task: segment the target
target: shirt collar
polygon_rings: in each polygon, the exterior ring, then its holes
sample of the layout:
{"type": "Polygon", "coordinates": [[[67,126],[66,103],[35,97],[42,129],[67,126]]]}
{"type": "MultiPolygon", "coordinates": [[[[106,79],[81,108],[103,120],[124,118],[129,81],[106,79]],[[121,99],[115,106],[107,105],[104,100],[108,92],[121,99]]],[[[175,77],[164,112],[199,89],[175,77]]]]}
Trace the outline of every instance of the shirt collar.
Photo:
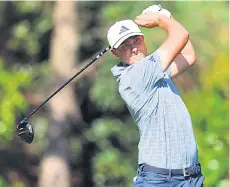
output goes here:
{"type": "Polygon", "coordinates": [[[118,81],[120,81],[120,77],[121,75],[124,71],[129,65],[125,64],[121,62],[120,63],[111,68],[111,71],[113,75],[116,79],[118,81]]]}

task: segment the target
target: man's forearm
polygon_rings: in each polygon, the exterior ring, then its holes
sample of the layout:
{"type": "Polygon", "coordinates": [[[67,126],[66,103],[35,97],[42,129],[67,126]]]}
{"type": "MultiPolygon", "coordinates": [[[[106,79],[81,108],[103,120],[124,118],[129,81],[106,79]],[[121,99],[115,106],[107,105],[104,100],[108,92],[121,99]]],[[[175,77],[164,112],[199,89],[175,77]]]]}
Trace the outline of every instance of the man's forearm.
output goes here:
{"type": "MultiPolygon", "coordinates": [[[[142,14],[136,17],[136,18],[135,22],[140,26],[144,27],[151,28],[159,26],[167,32],[168,36],[166,40],[163,43],[157,50],[158,55],[159,55],[162,68],[163,71],[167,70],[168,68],[178,55],[179,54],[182,56],[184,56],[179,53],[184,49],[185,51],[182,53],[187,53],[187,46],[185,50],[184,48],[185,46],[188,42],[189,38],[189,34],[188,32],[180,23],[173,19],[164,16],[159,13],[149,12],[145,13],[147,14],[142,14]]],[[[188,44],[189,49],[190,48],[190,44],[188,44]]]]}
{"type": "Polygon", "coordinates": [[[176,57],[182,50],[188,42],[189,36],[189,34],[187,30],[178,22],[174,19],[170,19],[165,17],[166,16],[160,16],[158,20],[158,26],[165,30],[167,32],[168,36],[167,38],[157,51],[160,55],[161,58],[163,71],[165,71],[173,61],[176,57]]]}
{"type": "Polygon", "coordinates": [[[192,44],[190,40],[189,39],[187,43],[180,53],[184,56],[190,65],[192,65],[196,60],[196,56],[195,51],[192,44]]]}
{"type": "Polygon", "coordinates": [[[171,64],[170,69],[170,73],[172,78],[176,78],[177,77],[186,71],[194,64],[195,64],[196,60],[196,55],[194,49],[190,40],[188,40],[187,44],[185,46],[182,50],[177,56],[171,64]]]}

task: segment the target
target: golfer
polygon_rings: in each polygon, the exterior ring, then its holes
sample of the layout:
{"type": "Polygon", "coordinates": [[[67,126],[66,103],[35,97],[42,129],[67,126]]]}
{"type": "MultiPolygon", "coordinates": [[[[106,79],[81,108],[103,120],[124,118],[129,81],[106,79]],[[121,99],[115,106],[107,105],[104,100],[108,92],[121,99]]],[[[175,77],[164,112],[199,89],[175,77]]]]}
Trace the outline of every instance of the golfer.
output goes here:
{"type": "MultiPolygon", "coordinates": [[[[183,26],[172,17],[170,12],[158,5],[153,5],[144,10],[140,15],[136,17],[135,22],[131,20],[124,20],[117,22],[109,28],[107,36],[113,54],[120,59],[120,63],[113,67],[111,70],[116,79],[119,83],[119,92],[126,104],[132,117],[138,126],[140,134],[140,140],[138,146],[138,164],[137,175],[134,179],[134,187],[199,187],[203,186],[204,177],[201,172],[201,167],[198,161],[198,152],[190,115],[175,86],[171,80],[178,76],[190,68],[196,62],[196,56],[192,45],[189,39],[189,33],[183,26]],[[150,28],[159,27],[166,31],[167,37],[163,43],[155,52],[149,51],[148,56],[144,36],[138,26],[150,28]]],[[[159,37],[154,35],[151,37],[159,37]]]]}

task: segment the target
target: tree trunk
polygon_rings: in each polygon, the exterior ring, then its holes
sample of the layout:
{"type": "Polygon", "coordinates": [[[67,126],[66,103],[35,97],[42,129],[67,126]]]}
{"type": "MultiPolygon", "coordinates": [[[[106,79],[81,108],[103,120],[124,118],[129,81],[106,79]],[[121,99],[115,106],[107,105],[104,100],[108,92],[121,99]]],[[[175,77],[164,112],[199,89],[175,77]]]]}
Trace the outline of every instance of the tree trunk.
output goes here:
{"type": "MultiPolygon", "coordinates": [[[[65,88],[52,98],[49,102],[51,122],[50,122],[48,134],[48,141],[49,139],[47,150],[41,163],[41,168],[38,186],[41,187],[71,187],[70,172],[68,161],[68,136],[70,129],[70,122],[75,122],[81,121],[81,115],[78,103],[75,97],[73,84],[69,83],[65,88]]],[[[76,60],[76,52],[78,48],[78,40],[77,19],[77,1],[56,1],[53,17],[54,25],[54,31],[52,36],[50,58],[52,72],[50,76],[50,80],[52,83],[51,88],[52,92],[55,90],[72,76],[71,71],[76,60]]]]}

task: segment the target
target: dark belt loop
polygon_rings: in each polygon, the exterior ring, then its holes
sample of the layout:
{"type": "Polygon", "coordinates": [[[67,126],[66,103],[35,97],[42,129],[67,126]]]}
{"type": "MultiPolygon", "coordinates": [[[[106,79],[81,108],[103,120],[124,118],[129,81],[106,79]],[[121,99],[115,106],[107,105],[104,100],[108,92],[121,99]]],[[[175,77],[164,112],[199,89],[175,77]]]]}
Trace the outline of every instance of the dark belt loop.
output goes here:
{"type": "Polygon", "coordinates": [[[137,175],[139,175],[143,170],[144,165],[143,167],[144,164],[140,164],[138,167],[137,171],[137,175]]]}
{"type": "Polygon", "coordinates": [[[172,171],[173,170],[169,169],[169,176],[171,179],[172,175],[172,171]]]}
{"type": "Polygon", "coordinates": [[[169,173],[168,174],[167,179],[170,179],[172,176],[172,171],[173,170],[169,169],[169,173]]]}
{"type": "Polygon", "coordinates": [[[143,171],[144,165],[145,164],[141,164],[140,169],[141,173],[143,171]]]}

